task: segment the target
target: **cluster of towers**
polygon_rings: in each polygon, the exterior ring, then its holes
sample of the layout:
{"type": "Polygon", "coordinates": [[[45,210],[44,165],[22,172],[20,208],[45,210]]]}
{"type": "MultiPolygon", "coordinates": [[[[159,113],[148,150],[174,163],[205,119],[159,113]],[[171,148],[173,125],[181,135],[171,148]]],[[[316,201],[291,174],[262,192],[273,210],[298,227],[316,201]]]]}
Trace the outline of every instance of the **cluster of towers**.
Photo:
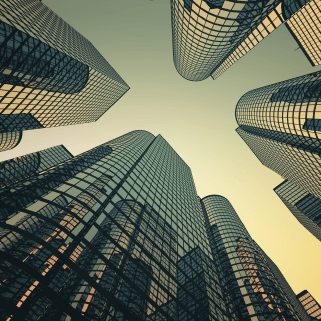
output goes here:
{"type": "MultiPolygon", "coordinates": [[[[257,157],[261,163],[284,177],[284,182],[275,188],[275,192],[299,221],[317,238],[321,241],[321,71],[287,80],[250,91],[241,97],[236,107],[237,132],[257,157]]],[[[316,66],[321,64],[321,0],[316,0],[234,1],[224,0],[220,1],[208,0],[171,0],[172,8],[173,45],[174,61],[177,71],[187,80],[198,81],[211,77],[216,79],[242,57],[282,24],[286,26],[311,64],[316,66]]]]}
{"type": "MultiPolygon", "coordinates": [[[[162,136],[138,130],[114,139],[74,157],[63,145],[50,148],[0,163],[0,320],[67,321],[73,320],[146,321],[308,321],[321,319],[321,306],[306,290],[296,295],[274,262],[253,239],[228,200],[220,195],[198,196],[190,168],[162,136]]],[[[87,40],[38,0],[3,0],[0,5],[0,151],[14,148],[20,141],[24,130],[96,121],[130,88],[87,40]]],[[[239,100],[236,110],[238,133],[263,164],[282,175],[284,182],[275,188],[276,193],[301,223],[321,241],[321,71],[249,91],[239,100]]],[[[177,70],[184,78],[196,81],[219,76],[282,23],[286,25],[312,64],[317,65],[321,63],[321,1],[239,0],[171,0],[174,60],[177,70]]]]}

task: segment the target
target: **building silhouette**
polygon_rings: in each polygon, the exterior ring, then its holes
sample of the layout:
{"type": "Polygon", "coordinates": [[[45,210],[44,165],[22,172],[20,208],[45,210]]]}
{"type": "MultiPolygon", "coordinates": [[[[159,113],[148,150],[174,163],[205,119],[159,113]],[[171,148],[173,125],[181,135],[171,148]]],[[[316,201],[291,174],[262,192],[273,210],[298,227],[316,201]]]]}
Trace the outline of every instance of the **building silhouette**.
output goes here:
{"type": "Polygon", "coordinates": [[[321,306],[307,290],[304,290],[297,295],[297,297],[300,301],[302,305],[308,314],[311,318],[310,320],[313,321],[317,320],[321,320],[321,306]]]}
{"type": "Polygon", "coordinates": [[[220,76],[236,62],[240,59],[280,26],[284,24],[295,39],[299,47],[313,66],[319,65],[321,61],[321,39],[319,35],[319,31],[321,28],[321,22],[320,18],[321,14],[321,4],[320,0],[300,1],[288,1],[284,0],[278,4],[260,24],[255,28],[251,32],[231,53],[222,63],[213,70],[211,78],[216,79],[220,76]]]}
{"type": "Polygon", "coordinates": [[[23,130],[61,126],[91,122],[96,121],[130,88],[87,39],[82,36],[53,12],[39,0],[3,0],[0,5],[0,119],[1,123],[0,132],[0,150],[11,149],[19,143],[23,130]]]}
{"type": "Polygon", "coordinates": [[[207,229],[211,243],[213,257],[216,262],[222,281],[227,303],[232,312],[232,317],[236,320],[300,320],[282,287],[279,283],[270,266],[263,251],[253,240],[230,203],[226,198],[216,195],[211,195],[202,199],[205,218],[207,222],[207,229]]]}
{"type": "Polygon", "coordinates": [[[251,32],[256,27],[263,21],[279,2],[279,0],[260,1],[256,0],[241,1],[207,0],[200,1],[192,0],[171,0],[172,20],[173,53],[174,63],[177,70],[181,76],[189,80],[198,81],[203,80],[211,76],[214,70],[219,67],[251,32]]]}
{"type": "Polygon", "coordinates": [[[207,237],[201,205],[196,192],[190,169],[163,138],[143,131],[135,131],[120,137],[50,168],[0,190],[1,211],[0,216],[0,302],[0,318],[6,320],[90,320],[164,320],[227,321],[231,320],[227,311],[216,268],[213,263],[210,245],[207,237]]]}
{"type": "Polygon", "coordinates": [[[62,144],[57,146],[51,147],[43,150],[12,159],[0,162],[0,188],[7,187],[10,185],[20,182],[25,179],[31,176],[46,170],[67,160],[72,158],[73,156],[62,144]]]}
{"type": "Polygon", "coordinates": [[[253,90],[245,94],[239,101],[236,108],[236,118],[239,126],[237,132],[263,164],[279,174],[285,179],[315,196],[321,198],[321,175],[320,171],[321,157],[320,107],[321,90],[321,72],[316,72],[253,90]]]}

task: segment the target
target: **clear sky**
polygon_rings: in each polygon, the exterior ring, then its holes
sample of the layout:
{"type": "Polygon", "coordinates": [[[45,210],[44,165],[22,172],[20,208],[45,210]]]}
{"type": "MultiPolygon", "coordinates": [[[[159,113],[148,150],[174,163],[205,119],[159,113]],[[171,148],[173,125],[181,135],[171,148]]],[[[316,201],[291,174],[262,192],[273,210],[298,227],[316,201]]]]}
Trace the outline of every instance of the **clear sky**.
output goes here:
{"type": "Polygon", "coordinates": [[[172,59],[170,0],[43,0],[46,4],[92,42],[95,46],[131,87],[130,91],[97,122],[89,124],[48,129],[26,131],[20,145],[13,150],[0,153],[0,161],[59,144],[64,144],[72,153],[77,154],[132,130],[143,129],[162,135],[191,167],[200,198],[210,194],[221,194],[230,200],[253,237],[280,268],[296,293],[307,288],[321,304],[321,243],[300,225],[272,190],[281,182],[282,178],[261,164],[235,131],[237,126],[234,115],[236,103],[243,93],[254,88],[321,69],[311,67],[285,27],[280,28],[217,80],[208,79],[202,82],[190,82],[181,78],[175,69],[172,59]]]}

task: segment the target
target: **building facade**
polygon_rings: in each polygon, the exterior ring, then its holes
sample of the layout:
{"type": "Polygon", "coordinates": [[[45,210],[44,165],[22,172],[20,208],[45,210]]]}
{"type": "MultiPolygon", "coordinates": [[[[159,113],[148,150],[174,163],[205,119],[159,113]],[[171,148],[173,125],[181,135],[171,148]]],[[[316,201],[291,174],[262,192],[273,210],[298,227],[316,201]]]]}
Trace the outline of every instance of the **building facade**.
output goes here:
{"type": "Polygon", "coordinates": [[[228,306],[232,312],[232,317],[236,320],[300,320],[282,287],[271,269],[263,251],[253,240],[230,203],[226,198],[216,195],[211,195],[202,199],[204,213],[207,224],[207,228],[211,244],[212,252],[214,259],[217,263],[219,273],[223,283],[222,287],[225,292],[225,296],[228,306]]]}
{"type": "Polygon", "coordinates": [[[321,306],[307,290],[303,290],[305,291],[300,292],[297,296],[303,306],[312,319],[309,320],[313,321],[317,320],[321,320],[321,306]]]}
{"type": "Polygon", "coordinates": [[[6,320],[94,320],[133,321],[137,320],[200,321],[230,321],[206,231],[201,205],[196,192],[190,169],[163,138],[143,131],[135,131],[113,140],[12,185],[8,188],[0,189],[0,201],[2,205],[0,215],[0,302],[0,318],[6,320]]]}
{"type": "Polygon", "coordinates": [[[51,147],[43,150],[12,159],[0,162],[0,188],[7,187],[10,185],[17,183],[31,176],[44,171],[67,160],[72,158],[73,156],[62,144],[57,146],[51,147]]]}
{"type": "Polygon", "coordinates": [[[10,149],[17,145],[18,138],[9,144],[4,136],[10,133],[19,136],[23,130],[78,124],[96,121],[100,117],[130,88],[87,39],[82,36],[39,0],[3,0],[0,5],[0,97],[1,145],[0,150],[10,149]]]}
{"type": "Polygon", "coordinates": [[[278,267],[270,257],[264,252],[262,248],[261,249],[262,253],[269,267],[276,279],[278,284],[282,289],[293,308],[299,318],[300,321],[311,321],[310,317],[306,311],[297,297],[295,293],[287,281],[283,274],[278,267]]]}
{"type": "Polygon", "coordinates": [[[173,55],[175,67],[181,76],[188,80],[197,81],[203,80],[211,76],[212,72],[223,63],[223,62],[247,37],[275,7],[279,2],[279,0],[266,0],[262,1],[254,0],[243,1],[215,0],[171,0],[172,20],[173,55]]]}
{"type": "Polygon", "coordinates": [[[311,64],[311,65],[316,66],[321,64],[321,39],[320,35],[321,25],[321,0],[300,0],[296,1],[288,0],[283,0],[282,7],[283,15],[288,29],[311,64]]]}
{"type": "Polygon", "coordinates": [[[249,36],[217,67],[213,71],[212,78],[216,79],[220,76],[236,62],[240,59],[280,26],[284,23],[287,28],[292,35],[310,63],[314,66],[321,64],[321,39],[318,31],[321,29],[321,0],[313,0],[307,1],[303,0],[295,1],[288,1],[284,0],[277,5],[271,12],[257,27],[253,29],[249,36]]]}
{"type": "Polygon", "coordinates": [[[279,185],[274,189],[276,193],[291,212],[302,225],[308,230],[318,239],[321,241],[321,200],[317,197],[292,183],[292,182],[286,180],[279,185]]]}
{"type": "Polygon", "coordinates": [[[316,72],[253,90],[242,96],[236,107],[236,119],[239,125],[237,132],[263,164],[294,184],[317,197],[321,198],[321,174],[320,170],[321,160],[321,129],[320,124],[321,120],[321,72],[316,72]]]}

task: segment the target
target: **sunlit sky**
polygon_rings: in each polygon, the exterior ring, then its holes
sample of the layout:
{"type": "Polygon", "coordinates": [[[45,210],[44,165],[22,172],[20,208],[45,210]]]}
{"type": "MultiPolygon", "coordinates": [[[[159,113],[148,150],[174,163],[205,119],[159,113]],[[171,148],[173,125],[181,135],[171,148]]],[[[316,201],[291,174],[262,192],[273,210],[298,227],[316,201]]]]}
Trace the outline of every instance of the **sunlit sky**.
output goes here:
{"type": "Polygon", "coordinates": [[[26,131],[21,143],[17,148],[0,154],[0,161],[63,143],[74,155],[135,129],[144,129],[156,134],[161,134],[174,148],[192,169],[197,190],[201,198],[209,194],[221,194],[229,199],[253,237],[279,267],[296,293],[308,289],[321,303],[321,243],[298,222],[273,192],[273,188],[283,181],[281,177],[261,164],[235,131],[237,126],[234,115],[237,101],[247,90],[321,69],[311,66],[285,27],[281,27],[218,79],[214,81],[210,79],[200,82],[190,82],[181,78],[175,69],[172,58],[170,0],[44,0],[46,4],[82,34],[89,39],[131,87],[130,91],[96,123],[48,129],[26,131]]]}

